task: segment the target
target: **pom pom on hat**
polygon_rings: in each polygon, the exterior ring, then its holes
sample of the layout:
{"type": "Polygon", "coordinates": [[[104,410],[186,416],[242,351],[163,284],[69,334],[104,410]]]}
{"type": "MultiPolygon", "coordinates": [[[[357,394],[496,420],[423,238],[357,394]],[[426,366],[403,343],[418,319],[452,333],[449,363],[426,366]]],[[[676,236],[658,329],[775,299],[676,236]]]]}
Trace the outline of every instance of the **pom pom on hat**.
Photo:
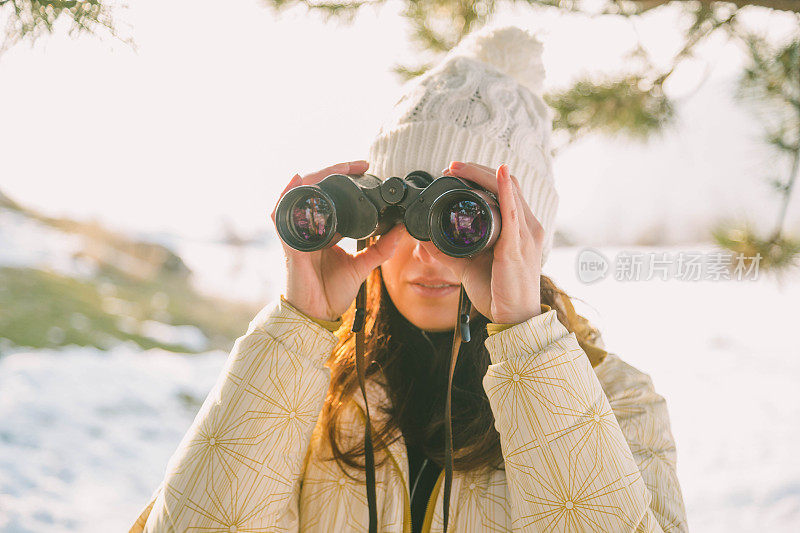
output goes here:
{"type": "Polygon", "coordinates": [[[464,56],[473,58],[492,66],[501,72],[511,77],[537,95],[542,95],[545,75],[545,70],[542,60],[543,46],[539,39],[527,31],[515,26],[491,26],[482,28],[467,35],[447,55],[444,61],[453,56],[464,56]]]}

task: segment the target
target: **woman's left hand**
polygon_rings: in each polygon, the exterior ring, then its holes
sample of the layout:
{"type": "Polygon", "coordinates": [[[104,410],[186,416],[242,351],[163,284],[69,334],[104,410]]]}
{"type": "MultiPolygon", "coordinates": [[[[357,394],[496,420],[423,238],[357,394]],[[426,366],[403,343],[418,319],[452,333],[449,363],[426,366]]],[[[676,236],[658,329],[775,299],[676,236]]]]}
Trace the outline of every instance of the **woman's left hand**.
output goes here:
{"type": "Polygon", "coordinates": [[[452,162],[449,168],[444,170],[443,174],[467,179],[496,194],[498,198],[501,215],[501,232],[493,247],[471,258],[453,258],[438,250],[431,241],[421,242],[424,249],[443,264],[449,267],[460,280],[475,308],[494,323],[507,324],[521,323],[540,313],[540,289],[541,257],[545,232],[524,199],[517,179],[509,173],[508,165],[503,164],[496,170],[479,164],[452,162]]]}

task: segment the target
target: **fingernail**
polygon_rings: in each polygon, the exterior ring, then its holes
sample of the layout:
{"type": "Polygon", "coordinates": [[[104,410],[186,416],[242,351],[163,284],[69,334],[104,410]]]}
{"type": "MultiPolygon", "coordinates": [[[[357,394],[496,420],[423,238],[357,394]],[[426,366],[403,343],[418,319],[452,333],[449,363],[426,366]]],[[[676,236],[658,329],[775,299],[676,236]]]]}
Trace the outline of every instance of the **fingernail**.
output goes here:
{"type": "Polygon", "coordinates": [[[504,178],[508,179],[510,175],[509,172],[508,165],[506,164],[502,164],[500,168],[500,170],[504,178]]]}
{"type": "Polygon", "coordinates": [[[465,166],[464,163],[457,161],[451,161],[450,166],[451,169],[456,170],[463,168],[465,166]]]}

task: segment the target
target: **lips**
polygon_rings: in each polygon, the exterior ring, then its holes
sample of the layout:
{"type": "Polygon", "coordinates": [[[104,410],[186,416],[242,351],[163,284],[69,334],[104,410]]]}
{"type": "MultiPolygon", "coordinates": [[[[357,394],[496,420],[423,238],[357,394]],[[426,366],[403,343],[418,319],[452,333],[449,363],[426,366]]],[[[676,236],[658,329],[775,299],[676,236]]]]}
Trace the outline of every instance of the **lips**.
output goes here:
{"type": "Polygon", "coordinates": [[[428,297],[440,297],[448,295],[458,290],[459,284],[444,279],[426,278],[417,278],[410,281],[409,282],[411,289],[421,296],[428,297]]]}
{"type": "Polygon", "coordinates": [[[417,284],[430,287],[457,286],[459,283],[440,278],[433,278],[419,277],[408,281],[413,284],[417,284]]]}

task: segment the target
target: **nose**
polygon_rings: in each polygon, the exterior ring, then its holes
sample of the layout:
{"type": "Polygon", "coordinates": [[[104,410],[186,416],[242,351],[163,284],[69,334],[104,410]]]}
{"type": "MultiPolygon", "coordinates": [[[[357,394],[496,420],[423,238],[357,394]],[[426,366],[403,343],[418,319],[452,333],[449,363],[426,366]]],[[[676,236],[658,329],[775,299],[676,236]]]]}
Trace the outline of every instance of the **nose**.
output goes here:
{"type": "Polygon", "coordinates": [[[412,253],[412,257],[416,260],[425,263],[431,264],[436,262],[435,258],[424,249],[421,242],[417,239],[412,253]]]}

